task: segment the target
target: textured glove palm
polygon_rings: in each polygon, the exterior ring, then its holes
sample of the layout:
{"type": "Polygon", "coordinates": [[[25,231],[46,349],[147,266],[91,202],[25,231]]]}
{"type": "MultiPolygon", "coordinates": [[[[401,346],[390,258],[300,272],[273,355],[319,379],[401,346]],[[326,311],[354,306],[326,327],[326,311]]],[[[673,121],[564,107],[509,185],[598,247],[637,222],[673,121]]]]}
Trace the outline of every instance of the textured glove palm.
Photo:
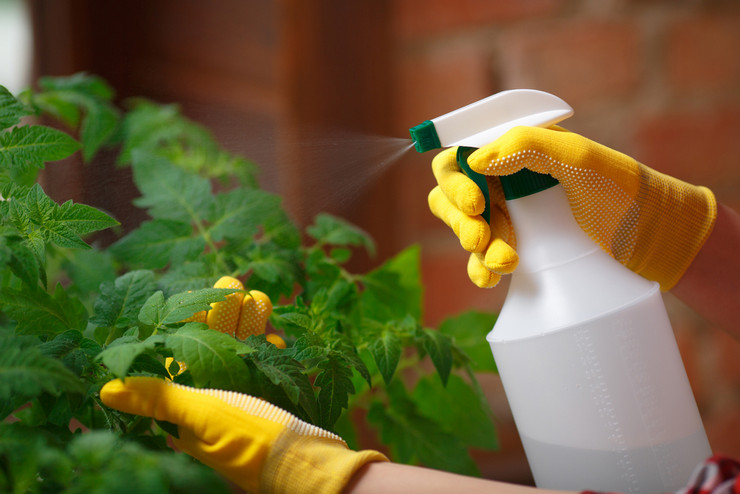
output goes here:
{"type": "Polygon", "coordinates": [[[483,196],[475,184],[461,173],[455,159],[455,149],[444,150],[434,158],[433,169],[438,185],[429,193],[430,210],[454,230],[465,249],[472,253],[467,267],[470,279],[479,287],[493,287],[499,282],[501,275],[513,272],[517,265],[516,242],[498,177],[511,174],[523,168],[551,175],[561,183],[568,197],[575,219],[591,238],[625,266],[648,279],[659,282],[663,291],[672,288],[682,276],[711,232],[717,213],[716,199],[708,188],[691,185],[653,170],[623,154],[558,127],[549,128],[516,127],[494,142],[472,153],[467,160],[471,169],[487,176],[491,207],[491,227],[479,216],[484,206],[483,196]]]}
{"type": "Polygon", "coordinates": [[[125,412],[171,422],[178,425],[179,438],[173,440],[180,449],[218,471],[227,478],[250,493],[291,493],[296,494],[339,493],[357,470],[368,462],[388,460],[381,453],[374,451],[355,452],[349,449],[340,437],[302,421],[289,413],[261,399],[242,394],[219,390],[195,389],[155,378],[143,377],[129,377],[125,381],[115,380],[107,383],[100,392],[101,399],[106,405],[125,412]]]}

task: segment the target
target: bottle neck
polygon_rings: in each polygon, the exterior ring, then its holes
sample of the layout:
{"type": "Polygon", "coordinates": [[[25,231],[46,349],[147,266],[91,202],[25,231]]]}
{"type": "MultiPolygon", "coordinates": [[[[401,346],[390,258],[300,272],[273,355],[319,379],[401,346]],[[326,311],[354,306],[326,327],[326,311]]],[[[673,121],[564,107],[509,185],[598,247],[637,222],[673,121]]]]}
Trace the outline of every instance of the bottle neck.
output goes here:
{"type": "Polygon", "coordinates": [[[567,197],[561,185],[557,183],[535,193],[514,199],[507,199],[507,206],[516,235],[516,249],[520,259],[517,271],[526,272],[538,271],[568,262],[600,249],[585,233],[574,219],[567,197]]]}

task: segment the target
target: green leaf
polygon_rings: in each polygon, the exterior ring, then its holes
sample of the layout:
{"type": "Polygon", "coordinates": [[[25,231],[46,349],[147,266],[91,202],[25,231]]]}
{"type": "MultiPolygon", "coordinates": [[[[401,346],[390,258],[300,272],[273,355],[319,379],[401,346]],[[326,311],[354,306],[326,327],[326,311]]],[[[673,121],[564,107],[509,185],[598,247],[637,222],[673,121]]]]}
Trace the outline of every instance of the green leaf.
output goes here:
{"type": "Polygon", "coordinates": [[[196,387],[212,387],[240,392],[248,392],[249,378],[248,369],[239,355],[252,353],[252,348],[228,335],[213,330],[205,329],[205,325],[197,323],[187,323],[176,331],[166,336],[165,346],[172,350],[175,359],[186,364],[196,387]]]}
{"type": "Polygon", "coordinates": [[[354,394],[355,390],[352,381],[352,370],[345,360],[338,354],[332,352],[327,359],[319,363],[318,367],[320,371],[315,380],[314,385],[320,388],[318,399],[321,420],[320,426],[331,431],[343,410],[349,407],[349,395],[354,394]]]}
{"type": "Polygon", "coordinates": [[[489,410],[481,406],[479,398],[474,389],[460,377],[452,374],[445,386],[436,376],[428,376],[421,379],[417,384],[413,392],[413,399],[421,413],[439,423],[449,432],[454,434],[462,440],[467,446],[487,450],[496,450],[499,446],[495,427],[489,410]]]}
{"type": "Polygon", "coordinates": [[[439,332],[452,337],[455,345],[469,356],[474,370],[480,372],[498,372],[492,355],[490,346],[486,339],[487,335],[492,329],[497,317],[495,314],[470,311],[457,316],[446,319],[439,325],[439,332]]]}
{"type": "Polygon", "coordinates": [[[0,400],[7,400],[14,396],[22,396],[28,398],[36,397],[45,392],[58,396],[64,392],[85,393],[85,386],[77,377],[58,360],[45,356],[36,346],[32,346],[33,339],[28,339],[16,337],[7,338],[0,338],[0,400]]]}
{"type": "Polygon", "coordinates": [[[87,311],[78,299],[70,298],[64,288],[59,283],[52,295],[39,288],[26,286],[21,289],[5,288],[0,289],[0,305],[6,313],[17,322],[16,333],[21,334],[27,334],[53,336],[69,329],[84,330],[87,323],[87,311]]]}
{"type": "Polygon", "coordinates": [[[159,219],[142,223],[139,228],[133,231],[112,245],[111,250],[118,259],[131,265],[148,269],[160,269],[170,264],[177,264],[195,259],[205,249],[205,243],[202,237],[194,237],[192,226],[187,222],[159,219]]]}
{"type": "Polygon", "coordinates": [[[369,348],[386,384],[390,384],[401,357],[402,351],[402,347],[401,342],[397,336],[390,330],[386,330],[372,343],[369,348]]]}
{"type": "Polygon", "coordinates": [[[81,235],[109,228],[120,224],[104,212],[87,205],[74,203],[71,201],[67,201],[58,208],[55,207],[52,219],[60,223],[62,223],[76,234],[81,235]]]}
{"type": "Polygon", "coordinates": [[[325,244],[341,246],[364,246],[371,255],[375,255],[375,246],[373,240],[366,232],[344,220],[326,213],[320,213],[315,220],[315,224],[307,228],[307,233],[313,238],[319,242],[325,244]]]}
{"type": "Polygon", "coordinates": [[[59,360],[69,369],[77,375],[80,376],[87,367],[92,364],[95,358],[103,349],[94,341],[84,337],[80,331],[76,330],[70,330],[56,336],[55,338],[39,345],[38,349],[45,356],[59,360]]]}
{"type": "Polygon", "coordinates": [[[141,308],[155,289],[154,275],[151,271],[140,270],[129,272],[119,277],[113,282],[106,282],[100,285],[100,295],[94,303],[94,314],[90,321],[104,327],[126,327],[136,325],[141,308]]]}
{"type": "Polygon", "coordinates": [[[450,338],[436,330],[423,330],[422,344],[424,349],[431,359],[441,379],[443,384],[446,384],[453,364],[452,348],[450,338]]]}
{"type": "Polygon", "coordinates": [[[83,159],[89,162],[104,144],[108,141],[118,126],[119,114],[117,110],[111,105],[89,100],[84,103],[86,113],[80,131],[83,159]]]}
{"type": "Polygon", "coordinates": [[[387,390],[391,396],[389,406],[385,406],[380,402],[373,402],[368,413],[368,421],[379,429],[382,441],[390,446],[394,461],[405,463],[420,463],[431,468],[472,476],[478,476],[479,472],[464,443],[455,435],[448,432],[436,422],[420,413],[408,396],[400,383],[396,383],[387,390]]]}
{"type": "Polygon", "coordinates": [[[8,128],[18,124],[22,116],[30,115],[31,111],[28,109],[9,92],[5,87],[0,85],[0,130],[8,128]]]}
{"type": "Polygon", "coordinates": [[[159,345],[164,343],[164,335],[153,335],[141,342],[135,335],[125,335],[113,341],[105,350],[98,355],[98,359],[117,377],[122,378],[128,375],[129,370],[136,358],[145,353],[153,350],[159,345]]]}
{"type": "Polygon", "coordinates": [[[192,316],[197,312],[210,310],[212,303],[219,302],[225,300],[226,296],[239,290],[235,289],[207,288],[189,292],[178,293],[170,297],[165,301],[163,293],[159,291],[155,292],[147,301],[142,308],[138,319],[143,323],[157,326],[178,323],[192,316]]]}
{"type": "Polygon", "coordinates": [[[212,205],[211,185],[208,180],[192,174],[180,168],[165,158],[148,152],[136,151],[132,154],[133,162],[134,180],[143,196],[133,201],[137,206],[147,208],[150,215],[156,219],[165,219],[189,223],[193,222],[198,223],[204,221],[212,205]]]}
{"type": "Polygon", "coordinates": [[[79,73],[65,77],[44,77],[39,80],[39,85],[44,91],[33,97],[33,104],[61,119],[71,126],[76,127],[80,119],[80,114],[83,114],[80,131],[84,161],[89,161],[110,138],[118,126],[119,112],[112,104],[113,90],[103,79],[84,73],[79,73]]]}
{"type": "Polygon", "coordinates": [[[292,357],[290,350],[281,350],[266,342],[264,334],[257,336],[253,335],[246,339],[246,343],[258,348],[258,353],[251,354],[249,358],[262,373],[274,384],[278,386],[285,392],[291,403],[301,406],[313,423],[318,423],[320,416],[312,386],[306,374],[303,365],[292,357]]]}
{"type": "Polygon", "coordinates": [[[35,168],[40,169],[44,168],[46,162],[64,159],[79,149],[80,144],[67,134],[63,132],[49,127],[35,125],[15,127],[11,130],[0,134],[0,167],[21,172],[29,168],[35,168]]]}
{"type": "Polygon", "coordinates": [[[79,248],[90,248],[81,238],[80,235],[112,226],[118,223],[104,213],[88,206],[75,204],[70,201],[60,206],[47,196],[40,185],[36,184],[27,189],[21,188],[14,190],[9,210],[9,219],[34,248],[38,257],[43,259],[44,243],[53,243],[60,247],[79,248]]]}
{"type": "Polygon", "coordinates": [[[258,189],[245,189],[241,188],[217,195],[206,218],[209,223],[208,231],[215,242],[225,239],[240,239],[250,237],[257,233],[263,218],[271,213],[280,206],[281,199],[277,196],[258,189]]]}
{"type": "Polygon", "coordinates": [[[420,251],[418,246],[413,246],[403,251],[372,272],[363,277],[364,290],[361,296],[361,301],[364,317],[379,321],[400,320],[409,314],[417,320],[421,318],[422,308],[422,291],[420,271],[420,251]]]}

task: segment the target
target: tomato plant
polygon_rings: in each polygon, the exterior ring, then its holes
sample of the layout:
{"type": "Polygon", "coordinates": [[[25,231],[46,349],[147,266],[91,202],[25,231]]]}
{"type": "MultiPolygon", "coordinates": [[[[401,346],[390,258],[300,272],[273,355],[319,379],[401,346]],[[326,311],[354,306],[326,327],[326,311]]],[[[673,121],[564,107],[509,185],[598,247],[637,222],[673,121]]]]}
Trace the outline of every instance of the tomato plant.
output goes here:
{"type": "Polygon", "coordinates": [[[15,96],[0,86],[0,263],[4,264],[0,285],[0,488],[11,492],[168,491],[211,491],[218,480],[211,471],[169,448],[165,433],[169,426],[109,409],[100,403],[98,389],[110,379],[134,375],[171,376],[164,360],[171,358],[186,365],[173,379],[197,387],[216,387],[259,396],[320,427],[338,432],[354,447],[360,447],[354,428],[358,416],[369,424],[395,460],[475,475],[477,471],[470,448],[495,449],[496,437],[489,410],[475,377],[477,372],[496,372],[484,338],[495,316],[468,312],[433,329],[423,326],[419,247],[412,245],[367,274],[351,273],[345,265],[358,248],[373,252],[374,241],[359,228],[338,217],[320,213],[303,236],[283,208],[281,198],[258,187],[257,166],[222,149],[206,129],[183,116],[177,107],[136,98],[120,108],[113,103],[113,89],[101,78],[82,73],[67,77],[41,78],[36,87],[15,96]],[[118,220],[94,207],[68,201],[60,205],[49,198],[36,180],[39,170],[77,152],[90,167],[101,149],[114,150],[119,166],[129,166],[140,195],[134,201],[149,217],[131,231],[118,232],[118,220]],[[275,303],[267,332],[282,335],[287,347],[278,349],[261,334],[239,340],[187,319],[232,292],[211,287],[223,275],[239,278],[247,290],[261,290],[275,303]],[[113,244],[101,247],[93,234],[112,227],[120,234],[113,244]],[[67,131],[31,123],[38,115],[57,120],[67,131]]]}

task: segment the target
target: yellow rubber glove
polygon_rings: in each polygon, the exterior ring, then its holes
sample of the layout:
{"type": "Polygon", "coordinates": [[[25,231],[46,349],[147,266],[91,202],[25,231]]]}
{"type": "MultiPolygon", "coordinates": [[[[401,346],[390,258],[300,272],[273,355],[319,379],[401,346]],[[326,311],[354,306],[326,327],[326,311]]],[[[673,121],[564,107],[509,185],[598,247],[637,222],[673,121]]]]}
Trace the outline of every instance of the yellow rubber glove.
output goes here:
{"type": "Polygon", "coordinates": [[[512,273],[518,262],[514,229],[510,223],[498,177],[514,173],[524,168],[554,176],[564,188],[576,221],[593,240],[625,266],[648,279],[659,282],[663,290],[669,290],[678,282],[710,234],[717,216],[716,200],[710,189],[689,184],[646,167],[628,156],[558,127],[547,129],[531,127],[516,127],[492,143],[472,152],[467,161],[472,170],[487,176],[491,201],[491,228],[478,216],[483,209],[483,196],[473,182],[461,173],[455,159],[455,149],[441,151],[433,161],[433,169],[438,185],[429,195],[429,205],[432,212],[450,226],[459,238],[464,248],[472,253],[468,266],[468,276],[479,287],[496,286],[502,274],[512,273]]]}
{"type": "Polygon", "coordinates": [[[243,394],[219,390],[196,389],[155,378],[143,377],[128,377],[125,381],[115,380],[104,385],[100,393],[102,401],[108,406],[128,413],[150,417],[178,424],[179,438],[173,441],[178,448],[216,470],[233,482],[250,493],[332,494],[341,492],[357,470],[369,462],[389,460],[377,451],[351,451],[340,437],[303,421],[264,400],[243,394]]]}

